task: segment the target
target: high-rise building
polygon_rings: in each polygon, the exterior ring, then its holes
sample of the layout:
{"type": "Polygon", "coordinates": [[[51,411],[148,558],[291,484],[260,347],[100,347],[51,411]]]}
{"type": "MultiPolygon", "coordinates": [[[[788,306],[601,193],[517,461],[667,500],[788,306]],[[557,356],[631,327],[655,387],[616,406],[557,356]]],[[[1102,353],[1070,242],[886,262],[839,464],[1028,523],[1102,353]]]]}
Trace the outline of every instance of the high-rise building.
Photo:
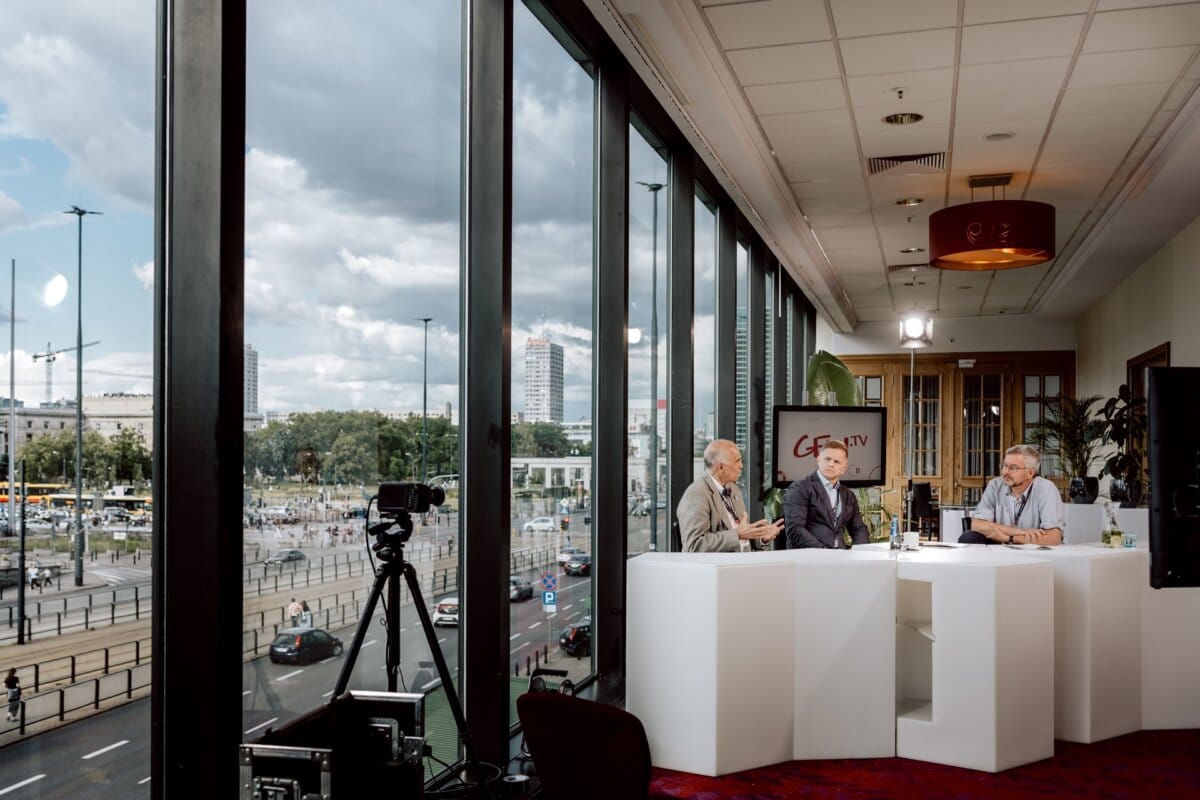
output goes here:
{"type": "Polygon", "coordinates": [[[243,355],[244,412],[247,415],[256,415],[258,411],[258,354],[251,344],[245,344],[243,355]]]}
{"type": "Polygon", "coordinates": [[[735,441],[744,453],[748,443],[749,373],[749,342],[748,313],[746,308],[740,307],[736,310],[735,339],[736,368],[735,375],[735,441]]]}
{"type": "Polygon", "coordinates": [[[563,350],[560,345],[554,344],[544,337],[531,338],[527,339],[525,357],[525,422],[550,422],[561,423],[563,419],[563,350]]]}

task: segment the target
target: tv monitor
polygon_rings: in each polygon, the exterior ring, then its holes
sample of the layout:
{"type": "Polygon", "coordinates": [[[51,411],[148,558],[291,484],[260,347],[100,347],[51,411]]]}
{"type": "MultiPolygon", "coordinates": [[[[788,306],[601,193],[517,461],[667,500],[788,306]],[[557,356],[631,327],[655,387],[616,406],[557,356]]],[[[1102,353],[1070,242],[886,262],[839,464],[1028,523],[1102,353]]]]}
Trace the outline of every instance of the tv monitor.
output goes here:
{"type": "Polygon", "coordinates": [[[1147,386],[1150,495],[1149,509],[1151,586],[1157,588],[1200,586],[1200,429],[1195,420],[1195,402],[1200,393],[1200,367],[1157,367],[1150,369],[1147,386]]]}
{"type": "Polygon", "coordinates": [[[887,409],[882,407],[794,406],[778,405],[773,409],[772,448],[772,486],[786,488],[792,481],[804,478],[816,469],[820,447],[832,438],[845,442],[849,452],[849,465],[840,482],[852,488],[886,484],[886,455],[887,409]]]}

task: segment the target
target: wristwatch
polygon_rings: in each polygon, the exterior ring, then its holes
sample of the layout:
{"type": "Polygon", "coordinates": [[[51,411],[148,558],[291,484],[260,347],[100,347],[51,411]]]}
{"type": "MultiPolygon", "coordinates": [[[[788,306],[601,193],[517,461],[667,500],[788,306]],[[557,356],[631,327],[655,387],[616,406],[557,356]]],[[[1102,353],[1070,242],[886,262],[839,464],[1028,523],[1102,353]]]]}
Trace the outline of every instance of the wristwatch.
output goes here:
{"type": "Polygon", "coordinates": [[[1008,536],[1008,544],[1013,544],[1014,542],[1014,536],[1010,534],[1008,536]]]}

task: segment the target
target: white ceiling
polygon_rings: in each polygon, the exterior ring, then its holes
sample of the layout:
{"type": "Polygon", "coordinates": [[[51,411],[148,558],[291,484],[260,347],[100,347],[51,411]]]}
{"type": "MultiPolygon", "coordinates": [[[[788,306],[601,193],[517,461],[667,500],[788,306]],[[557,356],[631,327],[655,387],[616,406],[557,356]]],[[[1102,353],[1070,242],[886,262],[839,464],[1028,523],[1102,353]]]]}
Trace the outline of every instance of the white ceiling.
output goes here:
{"type": "MultiPolygon", "coordinates": [[[[1049,319],[1072,319],[1087,309],[1200,212],[1200,3],[1136,0],[585,0],[782,261],[837,331],[849,332],[861,321],[889,320],[915,309],[945,318],[1027,313],[1049,319]],[[928,261],[927,253],[901,253],[903,248],[928,248],[928,215],[944,207],[970,201],[969,175],[1013,172],[1006,198],[1046,201],[1056,207],[1058,256],[1042,266],[994,272],[953,272],[912,265],[928,261]],[[945,152],[944,169],[902,165],[871,177],[866,161],[873,157],[945,152]],[[908,127],[884,124],[883,115],[916,111],[925,119],[908,127]],[[922,205],[905,209],[894,202],[901,197],[922,197],[922,205]],[[986,141],[987,134],[1012,132],[1009,140],[986,141]]],[[[991,199],[991,190],[976,191],[976,199],[991,199]]]]}

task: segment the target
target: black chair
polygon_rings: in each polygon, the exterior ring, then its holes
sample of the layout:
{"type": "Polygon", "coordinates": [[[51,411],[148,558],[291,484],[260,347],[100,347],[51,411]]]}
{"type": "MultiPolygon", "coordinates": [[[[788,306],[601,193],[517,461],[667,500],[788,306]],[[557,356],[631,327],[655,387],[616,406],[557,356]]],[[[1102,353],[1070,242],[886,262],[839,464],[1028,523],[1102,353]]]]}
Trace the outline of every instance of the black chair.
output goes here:
{"type": "Polygon", "coordinates": [[[962,526],[962,532],[957,543],[970,544],[990,544],[994,543],[982,534],[971,529],[972,519],[969,515],[965,515],[961,520],[962,526]]]}
{"type": "Polygon", "coordinates": [[[670,552],[683,552],[681,532],[679,523],[676,519],[672,520],[670,538],[670,552]]]}
{"type": "Polygon", "coordinates": [[[516,703],[523,734],[543,789],[543,796],[549,800],[610,800],[614,798],[647,798],[651,774],[650,749],[644,728],[638,718],[626,711],[607,704],[552,692],[530,692],[519,696],[516,703]]]}
{"type": "Polygon", "coordinates": [[[933,525],[937,515],[932,503],[932,491],[930,482],[914,482],[911,488],[910,505],[910,516],[921,532],[923,538],[931,538],[933,525]]]}

